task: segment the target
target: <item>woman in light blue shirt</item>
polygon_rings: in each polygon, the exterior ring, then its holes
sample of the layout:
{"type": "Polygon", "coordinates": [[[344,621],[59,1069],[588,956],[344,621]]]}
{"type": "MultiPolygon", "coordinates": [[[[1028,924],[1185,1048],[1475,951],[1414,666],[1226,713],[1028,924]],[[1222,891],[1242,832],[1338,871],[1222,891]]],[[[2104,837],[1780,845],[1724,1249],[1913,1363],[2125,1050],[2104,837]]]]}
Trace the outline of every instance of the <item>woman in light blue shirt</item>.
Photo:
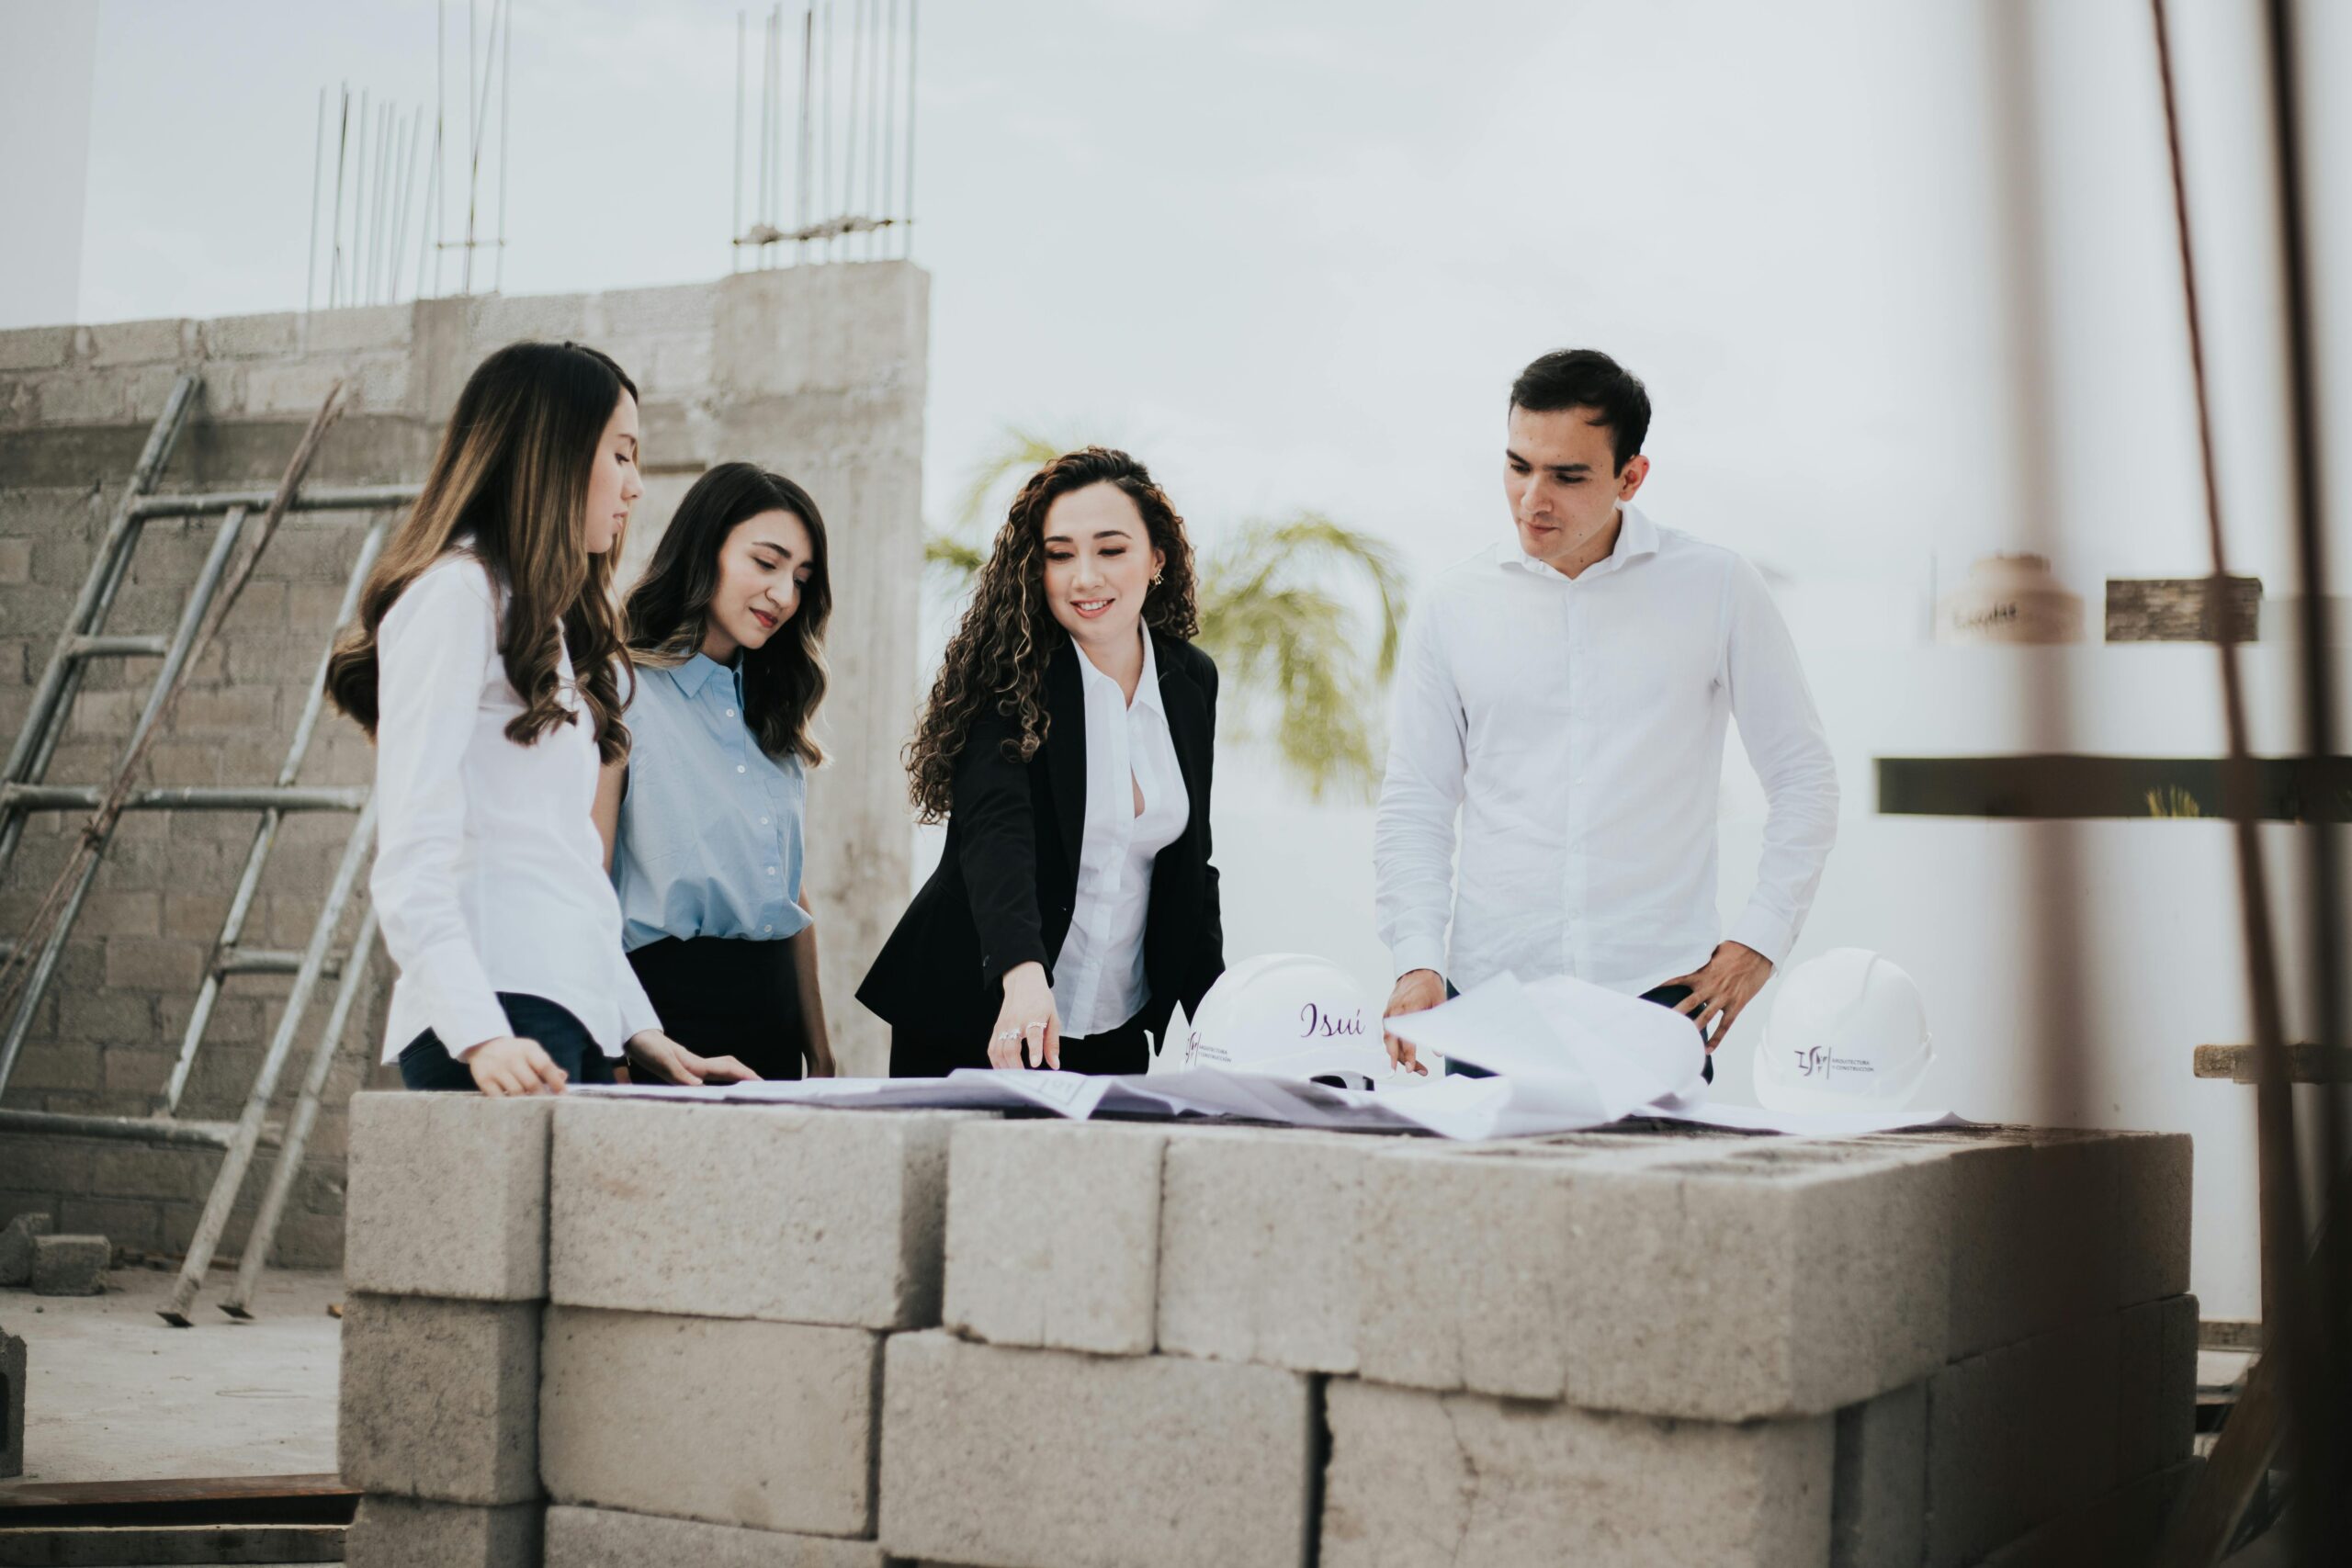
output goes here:
{"type": "Polygon", "coordinates": [[[834,1070],[819,987],[815,926],[802,890],[805,770],[823,761],[810,725],[828,682],[821,639],[831,604],[824,525],[813,500],[795,482],[749,463],[725,463],[707,472],[683,499],[645,574],[628,594],[624,612],[636,685],[625,715],[631,739],[628,757],[604,770],[595,808],[624,920],[623,946],[669,1036],[698,1051],[717,1043],[763,1078],[831,1076],[834,1070]]]}

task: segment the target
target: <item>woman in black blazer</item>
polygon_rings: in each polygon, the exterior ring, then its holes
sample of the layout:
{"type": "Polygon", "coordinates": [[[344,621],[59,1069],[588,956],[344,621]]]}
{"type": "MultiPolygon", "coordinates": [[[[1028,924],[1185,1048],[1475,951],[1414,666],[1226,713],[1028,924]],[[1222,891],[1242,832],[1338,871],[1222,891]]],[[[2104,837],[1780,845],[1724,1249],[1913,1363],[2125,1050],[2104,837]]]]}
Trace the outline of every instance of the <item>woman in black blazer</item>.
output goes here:
{"type": "Polygon", "coordinates": [[[1143,1072],[1177,1002],[1193,1011],[1223,969],[1221,923],[1209,822],[1217,678],[1215,663],[1189,641],[1198,629],[1192,554],[1181,519],[1144,468],[1125,454],[1093,446],[1056,459],[1023,486],[998,536],[907,754],[913,801],[923,821],[949,820],[944,853],[860,986],[858,999],[892,1026],[892,1076],[938,1076],[959,1066],[1053,1066],[1101,1074],[1143,1072]]]}

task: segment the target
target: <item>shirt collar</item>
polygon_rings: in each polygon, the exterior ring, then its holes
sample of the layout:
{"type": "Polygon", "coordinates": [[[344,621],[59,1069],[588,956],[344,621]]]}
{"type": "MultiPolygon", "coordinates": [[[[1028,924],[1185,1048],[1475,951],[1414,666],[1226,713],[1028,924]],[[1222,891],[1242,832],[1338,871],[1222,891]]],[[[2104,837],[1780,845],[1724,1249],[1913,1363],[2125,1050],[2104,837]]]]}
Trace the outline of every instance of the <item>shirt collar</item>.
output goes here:
{"type": "Polygon", "coordinates": [[[698,698],[708,682],[714,678],[724,677],[731,692],[733,684],[733,671],[729,667],[718,662],[698,650],[691,659],[672,670],[672,677],[684,694],[690,698],[698,698]]]}
{"type": "MultiPolygon", "coordinates": [[[[1156,650],[1148,628],[1139,628],[1143,648],[1143,665],[1134,701],[1134,706],[1148,708],[1166,715],[1159,691],[1156,650]]],[[[1082,686],[1099,691],[1107,688],[1109,696],[1124,709],[1127,705],[1114,679],[1096,667],[1082,647],[1072,637],[1071,647],[1078,659],[1082,686]]]]}
{"type": "MultiPolygon", "coordinates": [[[[1611,554],[1585,570],[1584,579],[1618,570],[1640,558],[1657,554],[1659,547],[1659,529],[1638,508],[1629,505],[1623,507],[1621,527],[1611,554]]],[[[1498,559],[1505,566],[1518,569],[1538,577],[1551,577],[1569,581],[1556,570],[1532,557],[1512,542],[1499,547],[1498,559]]]]}

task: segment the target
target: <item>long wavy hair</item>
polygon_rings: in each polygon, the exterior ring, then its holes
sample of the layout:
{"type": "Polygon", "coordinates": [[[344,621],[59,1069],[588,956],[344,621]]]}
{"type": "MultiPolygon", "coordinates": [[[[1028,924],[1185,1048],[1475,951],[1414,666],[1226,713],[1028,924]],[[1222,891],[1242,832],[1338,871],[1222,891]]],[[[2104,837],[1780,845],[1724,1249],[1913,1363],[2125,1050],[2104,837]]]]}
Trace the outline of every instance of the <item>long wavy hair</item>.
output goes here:
{"type": "Polygon", "coordinates": [[[905,756],[918,820],[935,823],[951,814],[955,771],[974,720],[990,710],[1012,721],[1015,733],[1005,743],[1006,757],[1026,763],[1048,737],[1044,676],[1054,652],[1069,639],[1054,616],[1045,592],[1044,525],[1048,509],[1061,496],[1103,482],[1114,485],[1134,502],[1163,562],[1161,580],[1148,590],[1141,615],[1146,627],[1188,642],[1199,630],[1193,557],[1182,518],[1143,465],[1123,451],[1091,446],[1057,457],[1035,474],[1016,495],[978,575],[973,598],[946,649],[943,664],[905,756]]]}
{"type": "Polygon", "coordinates": [[[699,478],[683,499],[647,570],[628,594],[623,612],[629,659],[638,666],[672,668],[690,660],[704,644],[711,602],[720,583],[720,553],[735,527],[754,515],[779,509],[802,522],[810,540],[809,577],[800,590],[796,613],[765,644],[742,655],[744,719],[769,756],[797,755],[807,766],[818,766],[825,758],[812,733],[813,720],[830,681],[822,640],[832,605],[826,528],[812,497],[795,481],[749,462],[730,462],[713,468],[699,478]]]}
{"type": "Polygon", "coordinates": [[[395,530],[363,587],[357,621],[339,636],[328,664],[326,690],[333,702],[374,738],[379,716],[379,630],[385,615],[414,580],[455,549],[469,549],[509,592],[497,633],[504,671],[525,707],[505,728],[508,739],[525,746],[579,716],[560,699],[559,657],[569,649],[577,691],[592,720],[603,761],[616,761],[628,749],[617,670],[623,640],[612,588],[617,549],[593,556],[584,547],[583,524],[594,462],[605,432],[623,395],[635,399],[636,386],[609,355],[577,344],[517,343],[483,360],[461,391],[415,504],[395,530]]]}

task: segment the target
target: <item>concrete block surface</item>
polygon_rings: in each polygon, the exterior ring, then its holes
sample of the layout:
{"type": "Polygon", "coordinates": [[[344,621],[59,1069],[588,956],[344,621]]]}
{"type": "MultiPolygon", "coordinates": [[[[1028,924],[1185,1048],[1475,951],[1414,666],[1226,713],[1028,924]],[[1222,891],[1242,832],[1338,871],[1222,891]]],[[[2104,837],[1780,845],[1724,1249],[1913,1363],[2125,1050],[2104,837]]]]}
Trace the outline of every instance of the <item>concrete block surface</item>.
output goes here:
{"type": "Polygon", "coordinates": [[[694,1568],[888,1568],[883,1553],[875,1542],[737,1528],[610,1510],[558,1505],[547,1510],[544,1568],[648,1568],[659,1564],[690,1565],[694,1568]]]}
{"type": "Polygon", "coordinates": [[[2190,1288],[2193,1142],[2186,1134],[2129,1134],[2120,1139],[2118,1288],[2115,1299],[2119,1306],[2184,1296],[2190,1288]]]}
{"type": "Polygon", "coordinates": [[[48,1213],[29,1213],[16,1214],[0,1232],[0,1286],[26,1287],[31,1281],[34,1238],[51,1234],[54,1228],[51,1217],[48,1213]]]}
{"type": "Polygon", "coordinates": [[[1835,1457],[1829,1562],[1833,1568],[1916,1568],[1924,1551],[1927,1523],[1927,1386],[1924,1382],[1840,1410],[1835,1419],[1835,1457]]]}
{"type": "Polygon", "coordinates": [[[562,1305],[894,1329],[935,1324],[939,1319],[949,1131],[963,1118],[954,1113],[833,1111],[786,1107],[695,1105],[566,1095],[555,1113],[550,1190],[549,1296],[562,1305]]]}
{"type": "Polygon", "coordinates": [[[1366,1289],[1379,1290],[1387,1259],[1374,1256],[1359,1277],[1360,1224],[1365,1168],[1391,1151],[1385,1141],[1338,1135],[1211,1131],[1172,1140],[1166,1155],[1159,1230],[1159,1345],[1163,1350],[1219,1359],[1258,1362],[1305,1371],[1348,1372],[1357,1370],[1359,1304],[1366,1289]]]}
{"type": "Polygon", "coordinates": [[[944,1321],[951,1328],[990,1343],[1142,1355],[1153,1349],[1161,1217],[1162,1155],[1170,1135],[1164,1127],[1019,1119],[967,1122],[953,1129],[946,1207],[944,1321]]]}
{"type": "Polygon", "coordinates": [[[2049,1521],[2086,1507],[2118,1487],[2119,1420],[2131,1387],[2122,1364],[2123,1329],[2113,1315],[2044,1334],[1949,1366],[1928,1381],[1928,1563],[1933,1568],[1967,1564],[2049,1521]]]}
{"type": "Polygon", "coordinates": [[[1314,1389],[1310,1378],[1277,1369],[1162,1356],[1118,1358],[980,1345],[935,1332],[893,1336],[888,1342],[880,1487],[880,1544],[893,1556],[939,1563],[1069,1568],[1296,1568],[1306,1549],[1313,1461],[1314,1389]]]}
{"type": "Polygon", "coordinates": [[[364,1292],[498,1301],[528,1301],[546,1296],[548,1156],[554,1097],[507,1098],[391,1091],[357,1093],[350,1102],[345,1227],[345,1277],[350,1289],[364,1292]]]}
{"type": "Polygon", "coordinates": [[[1564,1148],[1548,1157],[1404,1151],[1366,1165],[1362,1233],[1377,1246],[1363,1260],[1359,1369],[1365,1379],[1408,1386],[1565,1401],[1584,1407],[1715,1420],[1826,1413],[1923,1379],[1943,1361],[1948,1182],[1940,1160],[1901,1151],[1774,1142],[1679,1156],[1564,1148]]]}
{"type": "Polygon", "coordinates": [[[1318,1557],[1323,1568],[1395,1568],[1475,1562],[1493,1568],[1618,1568],[1666,1564],[1814,1565],[1829,1560],[1834,1419],[1825,1416],[1733,1425],[1605,1414],[1472,1394],[1439,1393],[1335,1379],[1325,1390],[1330,1440],[1318,1557]]]}
{"type": "Polygon", "coordinates": [[[859,1329],[553,1307],[547,1315],[540,1409],[540,1466],[548,1492],[560,1503],[695,1519],[763,1530],[842,1537],[872,1535],[875,1406],[881,1366],[878,1337],[859,1329]]]}
{"type": "Polygon", "coordinates": [[[36,1295],[66,1296],[104,1294],[113,1250],[106,1236],[42,1235],[33,1238],[29,1285],[36,1295]]]}
{"type": "Polygon", "coordinates": [[[536,1303],[447,1301],[423,1297],[373,1296],[354,1292],[346,1301],[342,1330],[338,1444],[339,1470],[346,1483],[371,1492],[427,1500],[487,1506],[535,1502],[540,1497],[537,1470],[540,1307],[536,1303]]]}
{"type": "Polygon", "coordinates": [[[361,1499],[344,1540],[344,1560],[350,1568],[539,1568],[544,1508],[536,1504],[486,1506],[428,1502],[370,1495],[361,1499]]]}

